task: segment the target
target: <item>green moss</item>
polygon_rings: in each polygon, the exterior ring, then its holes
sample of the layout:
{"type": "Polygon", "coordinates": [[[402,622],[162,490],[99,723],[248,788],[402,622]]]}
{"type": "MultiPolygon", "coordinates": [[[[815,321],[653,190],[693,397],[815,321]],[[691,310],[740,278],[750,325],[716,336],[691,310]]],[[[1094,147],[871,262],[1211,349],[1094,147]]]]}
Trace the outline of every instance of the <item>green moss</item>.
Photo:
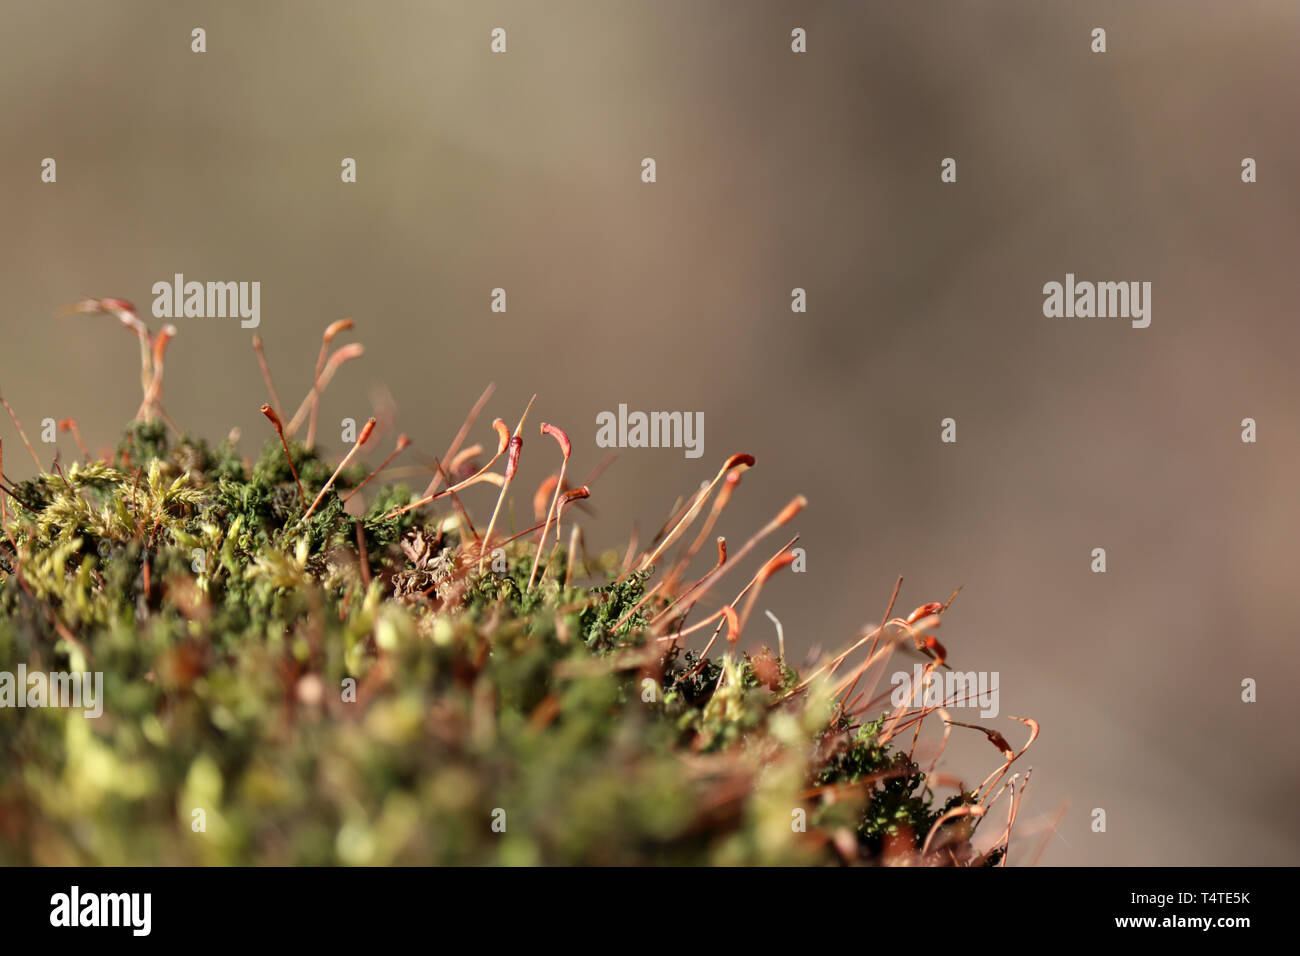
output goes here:
{"type": "MultiPolygon", "coordinates": [[[[535,544],[527,535],[479,558],[480,541],[453,511],[424,508],[389,517],[412,497],[405,487],[369,487],[364,514],[349,516],[341,496],[362,481],[364,469],[348,469],[309,519],[278,439],[247,465],[230,442],[172,441],[161,425],[133,424],[112,463],[94,462],[19,483],[9,497],[11,542],[0,543],[0,670],[93,670],[104,674],[104,715],[88,720],[78,710],[0,708],[0,863],[688,863],[827,863],[845,859],[829,837],[846,826],[857,835],[857,861],[878,860],[895,838],[918,850],[942,813],[973,798],[960,793],[938,807],[918,766],[880,741],[880,721],[855,729],[839,716],[820,682],[796,693],[799,675],[770,652],[708,659],[658,638],[648,621],[667,605],[661,595],[645,601],[654,568],[626,574],[612,555],[598,559],[574,582],[564,547],[544,556],[537,584],[529,587],[535,544]],[[808,795],[811,787],[869,783],[835,801],[808,795]],[[806,811],[807,831],[791,823],[806,811]]],[[[290,441],[295,468],[310,501],[334,469],[312,450],[290,441]]],[[[964,841],[948,862],[976,859],[964,841]]]]}

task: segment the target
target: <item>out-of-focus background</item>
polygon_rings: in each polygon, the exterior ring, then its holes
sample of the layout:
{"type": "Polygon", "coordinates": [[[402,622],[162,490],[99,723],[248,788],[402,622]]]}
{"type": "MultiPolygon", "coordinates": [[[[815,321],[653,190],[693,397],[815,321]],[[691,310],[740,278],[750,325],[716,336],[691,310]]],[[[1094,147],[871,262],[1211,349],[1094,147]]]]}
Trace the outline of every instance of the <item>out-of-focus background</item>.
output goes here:
{"type": "MultiPolygon", "coordinates": [[[[307,392],[323,326],[349,315],[368,353],[342,370],[324,401],[323,441],[338,450],[338,421],[368,416],[377,384],[392,393],[414,465],[440,454],[488,381],[498,388],[473,436],[491,446],[490,418],[516,419],[532,392],[540,395],[523,456],[521,510],[556,456],[537,419],[568,428],[579,479],[600,461],[595,415],[618,408],[704,412],[704,458],[673,449],[629,449],[595,482],[585,534],[594,546],[621,548],[634,521],[649,535],[674,503],[737,451],[757,456],[719,530],[738,543],[800,491],[811,503],[797,521],[808,571],[775,577],[761,596],[794,649],[838,648],[881,614],[900,573],[902,612],[965,585],[941,632],[956,667],[1000,673],[1000,716],[953,713],[1023,741],[1016,714],[1042,722],[1011,863],[1025,862],[1046,837],[1045,864],[1293,864],[1300,839],[1295,728],[1297,475],[1296,256],[1300,217],[1295,48],[1300,6],[1273,2],[1026,3],[654,3],[4,2],[0,92],[0,388],[34,436],[42,419],[76,416],[91,446],[110,445],[139,404],[136,343],[109,319],[55,315],[82,294],[132,299],[147,321],[156,280],[261,281],[262,336],[285,405],[307,392]],[[1152,322],[1044,318],[1042,286],[1070,272],[1082,279],[1152,282],[1152,322]],[[489,52],[491,28],[507,29],[507,54],[489,52]],[[1090,53],[1092,27],[1107,29],[1108,53],[1090,53]],[[1257,419],[1259,443],[1241,443],[1242,418],[1257,419]],[[940,183],[942,158],[958,160],[958,182],[940,183]],[[1259,183],[1240,182],[1245,156],[1258,160],[1259,183]],[[340,182],[342,158],[357,159],[358,183],[340,182]],[[790,52],[792,28],[807,29],[807,54],[790,52]],[[1242,679],[1258,680],[1259,702],[1241,703],[1242,679]],[[493,288],[507,289],[508,313],[489,311],[493,288]],[[808,313],[790,311],[792,288],[807,289],[808,313]],[[957,420],[957,444],[940,443],[943,418],[957,420]],[[192,28],[207,30],[207,53],[190,52],[192,28]],[[641,183],[642,158],[657,160],[658,182],[641,183]],[[1089,570],[1095,547],[1107,549],[1108,573],[1089,570]],[[43,158],[57,160],[57,183],[40,182],[43,158]],[[1093,808],[1106,810],[1106,833],[1092,832],[1093,808]]],[[[232,319],[182,319],[167,360],[166,407],[182,426],[218,439],[236,425],[251,456],[268,434],[251,334],[232,319]]],[[[979,733],[965,730],[949,744],[944,767],[975,784],[999,758],[979,733]]],[[[31,464],[5,418],[6,471],[24,478],[31,464]]],[[[756,616],[751,640],[776,638],[756,616]]]]}

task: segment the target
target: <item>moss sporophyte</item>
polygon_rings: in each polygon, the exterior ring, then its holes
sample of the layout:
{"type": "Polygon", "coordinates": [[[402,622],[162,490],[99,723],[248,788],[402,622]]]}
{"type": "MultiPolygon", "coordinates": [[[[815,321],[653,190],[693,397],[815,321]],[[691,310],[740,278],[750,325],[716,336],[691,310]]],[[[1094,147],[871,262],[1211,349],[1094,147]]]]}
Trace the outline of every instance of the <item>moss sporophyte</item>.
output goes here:
{"type": "Polygon", "coordinates": [[[410,440],[399,434],[392,453],[374,470],[357,459],[391,430],[387,415],[368,422],[337,465],[325,459],[315,440],[321,396],[337,369],[363,351],[356,343],[332,346],[350,319],[326,330],[309,393],[291,414],[276,394],[260,340],[253,341],[267,384],[268,435],[256,459],[244,459],[233,436],[215,445],[180,431],[163,407],[163,358],[174,328],[152,333],[123,299],[83,300],[73,311],[110,314],[140,340],[142,405],[115,449],[91,456],[71,420],[81,459],[45,466],[27,441],[14,408],[3,403],[37,467],[33,478],[13,480],[0,442],[0,672],[102,674],[101,716],[65,706],[0,706],[0,862],[8,864],[386,864],[390,863],[1003,864],[1028,775],[1009,773],[1038,733],[1032,719],[1019,749],[990,728],[950,723],[941,701],[888,707],[889,689],[874,690],[892,654],[924,652],[928,677],[949,653],[932,635],[950,604],[926,603],[907,616],[894,615],[897,584],[880,625],[866,629],[840,653],[797,670],[782,655],[747,638],[763,583],[790,565],[798,537],[767,545],[805,506],[798,496],[738,548],[712,533],[754,458],[734,454],[703,487],[682,499],[654,538],[591,555],[575,516],[596,479],[567,484],[573,445],[561,426],[491,423],[496,449],[485,464],[470,437],[493,392],[490,386],[474,405],[420,493],[382,478],[410,440]],[[988,776],[973,788],[934,773],[953,726],[983,731],[1000,753],[988,776]],[[511,496],[529,435],[550,436],[549,473],[533,497],[534,524],[516,530],[511,496]],[[484,483],[499,489],[488,521],[472,518],[462,492],[484,483]],[[712,538],[717,557],[701,576],[694,560],[712,538]],[[919,738],[923,723],[943,726],[939,747],[919,738]]]}

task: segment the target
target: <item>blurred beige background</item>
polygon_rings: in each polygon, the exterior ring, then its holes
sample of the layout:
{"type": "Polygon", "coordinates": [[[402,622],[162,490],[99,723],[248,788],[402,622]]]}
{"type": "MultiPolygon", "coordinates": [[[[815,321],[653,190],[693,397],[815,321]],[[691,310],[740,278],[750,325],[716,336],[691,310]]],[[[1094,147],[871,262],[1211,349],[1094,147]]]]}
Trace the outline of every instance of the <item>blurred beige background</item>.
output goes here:
{"type": "MultiPolygon", "coordinates": [[[[738,450],[757,456],[720,531],[739,542],[799,491],[812,502],[798,521],[809,571],[775,578],[762,596],[794,648],[837,647],[880,614],[900,573],[903,612],[964,586],[941,634],[957,667],[1001,672],[1001,732],[1023,741],[1014,713],[1042,721],[1014,862],[1026,862],[1047,819],[1068,809],[1042,860],[1051,864],[1294,864],[1300,837],[1295,746],[1297,462],[1295,264],[1300,218],[1295,51],[1300,5],[1271,2],[1025,3],[110,3],[1,1],[6,56],[0,59],[0,387],[34,434],[41,418],[76,415],[91,446],[110,443],[139,403],[135,344],[108,320],[54,315],[81,294],[127,297],[148,314],[152,283],[172,277],[262,282],[262,335],[286,404],[305,393],[323,325],[353,315],[368,355],[341,371],[325,402],[325,422],[368,415],[372,387],[385,383],[419,452],[439,454],[488,380],[499,388],[474,437],[489,443],[491,417],[514,419],[535,390],[540,418],[569,428],[578,478],[596,464],[595,414],[619,406],[704,412],[705,457],[687,461],[679,450],[627,450],[593,487],[592,544],[622,548],[632,521],[652,531],[672,504],[738,450]],[[1041,285],[1065,276],[1153,282],[1153,324],[1043,318],[1041,285]],[[488,32],[506,27],[510,52],[490,55],[488,32]],[[1260,183],[1239,182],[1241,157],[1258,159],[1260,183]],[[1107,28],[1110,52],[1089,53],[1091,27],[1107,28]],[[808,29],[808,54],[789,52],[791,27],[808,29]],[[958,183],[939,184],[939,161],[958,159],[958,183]],[[1259,703],[1240,703],[1241,678],[1259,680],[1259,703]],[[358,159],[359,183],[340,183],[342,157],[358,159]],[[792,287],[808,289],[809,313],[790,313],[792,287]],[[1239,421],[1258,420],[1259,444],[1242,445],[1239,421]],[[940,444],[939,421],[957,419],[958,444],[940,444]],[[1108,574],[1089,572],[1092,548],[1108,549],[1108,574]],[[658,183],[640,183],[641,157],[657,159],[658,183]],[[508,314],[488,311],[495,286],[509,291],[508,314]],[[208,30],[208,53],[190,53],[192,27],[208,30]],[[39,182],[45,156],[58,160],[58,183],[39,182]],[[1088,827],[1095,807],[1108,811],[1106,834],[1088,827]]],[[[250,455],[267,432],[250,333],[233,320],[182,320],[167,363],[167,408],[182,425],[215,438],[240,425],[250,455]]],[[[970,731],[950,745],[945,766],[975,783],[998,757],[970,731]]],[[[554,463],[554,448],[533,437],[524,451],[521,504],[554,463]]],[[[30,465],[4,419],[8,469],[22,477],[30,465]]]]}

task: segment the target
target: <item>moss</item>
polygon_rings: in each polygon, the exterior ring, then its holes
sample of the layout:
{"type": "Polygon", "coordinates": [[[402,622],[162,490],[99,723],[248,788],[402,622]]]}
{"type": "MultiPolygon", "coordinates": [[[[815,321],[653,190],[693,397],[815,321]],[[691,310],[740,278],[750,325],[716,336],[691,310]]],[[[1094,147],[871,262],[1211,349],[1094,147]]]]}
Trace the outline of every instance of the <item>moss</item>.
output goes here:
{"type": "Polygon", "coordinates": [[[645,583],[654,574],[654,567],[629,573],[624,579],[590,589],[591,598],[581,616],[580,623],[585,643],[594,650],[607,650],[617,645],[629,636],[640,633],[647,623],[644,612],[636,607],[645,595],[645,583]]]}
{"type": "MultiPolygon", "coordinates": [[[[103,672],[104,716],[92,721],[76,710],[0,708],[0,863],[326,863],[868,863],[897,850],[898,839],[914,854],[944,812],[975,799],[961,792],[938,807],[918,765],[880,740],[881,721],[854,728],[818,681],[801,688],[796,670],[768,649],[703,658],[663,637],[649,622],[668,606],[665,596],[647,593],[656,569],[626,573],[613,555],[583,565],[583,577],[569,581],[570,555],[560,546],[544,557],[538,583],[528,587],[535,546],[528,535],[489,552],[454,510],[425,506],[394,516],[412,497],[403,487],[367,487],[372,497],[359,517],[348,515],[341,496],[361,482],[365,469],[347,469],[310,518],[279,441],[270,441],[251,464],[239,459],[232,441],[171,440],[162,425],[136,423],[124,435],[113,462],[86,462],[12,486],[8,540],[0,545],[0,667],[103,672]],[[868,784],[833,801],[809,793],[844,784],[868,784]],[[832,838],[847,826],[856,836],[856,851],[832,838]],[[807,810],[807,830],[790,822],[807,810]]],[[[295,467],[309,501],[334,471],[316,452],[290,441],[295,467]]],[[[975,857],[964,834],[944,862],[997,862],[975,857]]]]}

